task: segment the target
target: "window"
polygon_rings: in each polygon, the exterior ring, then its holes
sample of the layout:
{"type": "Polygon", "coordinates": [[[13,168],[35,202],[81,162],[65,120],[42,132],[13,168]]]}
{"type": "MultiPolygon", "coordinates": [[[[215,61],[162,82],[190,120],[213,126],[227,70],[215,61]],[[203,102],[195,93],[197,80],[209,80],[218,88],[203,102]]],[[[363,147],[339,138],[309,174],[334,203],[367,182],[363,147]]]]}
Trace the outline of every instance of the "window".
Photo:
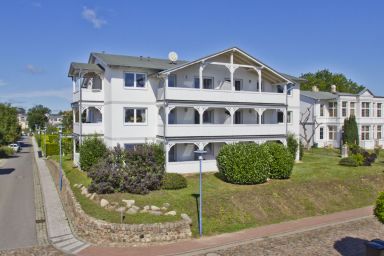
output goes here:
{"type": "Polygon", "coordinates": [[[291,124],[292,122],[293,116],[293,112],[292,111],[288,111],[287,114],[287,123],[291,124]]]}
{"type": "Polygon", "coordinates": [[[368,126],[362,126],[361,131],[361,139],[364,140],[369,140],[370,127],[368,126]]]}
{"type": "Polygon", "coordinates": [[[137,124],[142,124],[146,123],[146,115],[147,109],[145,108],[125,108],[124,114],[125,114],[124,118],[124,122],[127,124],[134,124],[139,123],[137,124]]]}
{"type": "Polygon", "coordinates": [[[284,87],[281,85],[277,85],[277,93],[284,93],[284,87]]]}
{"type": "Polygon", "coordinates": [[[382,103],[377,103],[377,117],[382,117],[382,103]]]}
{"type": "Polygon", "coordinates": [[[174,75],[169,75],[168,78],[168,87],[176,87],[177,85],[176,75],[172,74],[174,75]]]}
{"type": "Polygon", "coordinates": [[[382,127],[383,126],[379,125],[377,127],[377,139],[380,140],[382,139],[382,127]]]}
{"type": "Polygon", "coordinates": [[[140,144],[124,144],[124,149],[127,150],[131,150],[135,151],[139,145],[142,145],[140,144]]]}
{"type": "Polygon", "coordinates": [[[146,83],[146,74],[140,73],[125,73],[125,87],[136,88],[144,88],[146,83]]]}
{"type": "Polygon", "coordinates": [[[235,114],[235,124],[241,124],[242,122],[242,112],[240,111],[236,111],[235,114]]]}
{"type": "Polygon", "coordinates": [[[369,114],[370,103],[368,102],[362,102],[362,117],[369,117],[370,113],[369,114]]]}
{"type": "Polygon", "coordinates": [[[346,117],[347,115],[347,103],[348,102],[344,101],[342,103],[342,117],[346,117]]]}
{"type": "Polygon", "coordinates": [[[234,81],[235,89],[236,91],[240,91],[242,88],[242,80],[236,80],[234,81]]]}
{"type": "Polygon", "coordinates": [[[329,117],[337,117],[337,102],[330,102],[328,103],[329,117]]]}
{"type": "Polygon", "coordinates": [[[214,117],[213,113],[214,114],[212,110],[211,111],[207,110],[209,111],[205,111],[203,114],[203,123],[214,123],[213,120],[213,115],[214,117]]]}
{"type": "Polygon", "coordinates": [[[284,121],[284,113],[280,111],[278,112],[277,113],[277,122],[279,123],[283,123],[284,121]]]}
{"type": "MultiPolygon", "coordinates": [[[[205,78],[207,77],[203,78],[203,89],[213,89],[213,78],[205,78]]],[[[200,86],[200,79],[196,77],[194,80],[194,86],[195,88],[199,88],[200,86]]]]}
{"type": "Polygon", "coordinates": [[[328,131],[329,137],[328,135],[329,139],[330,140],[336,140],[336,131],[337,127],[335,126],[328,126],[328,131]]]}
{"type": "Polygon", "coordinates": [[[350,116],[355,116],[356,114],[355,102],[350,102],[350,116]]]}
{"type": "Polygon", "coordinates": [[[319,130],[320,136],[320,140],[323,140],[324,138],[324,128],[322,127],[320,127],[320,132],[319,130]]]}
{"type": "Polygon", "coordinates": [[[321,104],[320,107],[320,116],[322,116],[323,118],[324,114],[324,104],[321,104]]]}

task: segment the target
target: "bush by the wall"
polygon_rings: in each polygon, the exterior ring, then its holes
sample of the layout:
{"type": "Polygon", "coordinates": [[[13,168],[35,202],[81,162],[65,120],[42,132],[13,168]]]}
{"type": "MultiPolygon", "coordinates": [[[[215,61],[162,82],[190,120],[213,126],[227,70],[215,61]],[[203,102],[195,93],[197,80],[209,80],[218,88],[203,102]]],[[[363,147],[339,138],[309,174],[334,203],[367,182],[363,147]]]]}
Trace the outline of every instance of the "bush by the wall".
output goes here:
{"type": "Polygon", "coordinates": [[[95,164],[106,154],[107,150],[106,146],[102,140],[95,136],[88,138],[84,140],[80,147],[79,154],[80,154],[80,158],[79,160],[81,169],[85,171],[88,171],[91,167],[91,166],[95,164]]]}
{"type": "Polygon", "coordinates": [[[268,148],[267,149],[272,157],[272,161],[270,163],[270,169],[269,178],[276,179],[288,179],[291,175],[294,163],[294,157],[288,148],[287,148],[282,144],[281,144],[274,142],[269,142],[262,145],[268,148]]]}
{"type": "Polygon", "coordinates": [[[236,144],[227,144],[222,147],[217,157],[217,164],[220,176],[227,182],[238,184],[256,184],[263,183],[267,180],[270,170],[270,162],[272,161],[272,157],[269,153],[267,147],[258,145],[253,143],[238,143],[236,144]]]}
{"type": "Polygon", "coordinates": [[[384,192],[381,192],[376,200],[375,208],[374,210],[374,214],[379,221],[384,224],[384,192]]]}
{"type": "Polygon", "coordinates": [[[350,166],[355,167],[359,166],[355,158],[351,157],[345,157],[347,158],[342,158],[339,162],[340,165],[346,166],[350,166]]]}
{"type": "Polygon", "coordinates": [[[289,151],[292,155],[295,159],[296,157],[296,153],[298,149],[299,145],[295,137],[295,135],[290,133],[289,135],[288,133],[287,140],[287,147],[289,151]]]}
{"type": "Polygon", "coordinates": [[[164,152],[161,154],[162,147],[154,144],[147,144],[138,146],[134,149],[130,150],[124,150],[119,146],[116,147],[108,152],[103,158],[90,168],[88,175],[92,180],[91,186],[89,187],[89,191],[99,193],[126,192],[138,194],[146,194],[153,190],[160,189],[165,171],[164,164],[164,152]]]}
{"type": "Polygon", "coordinates": [[[45,151],[46,151],[46,156],[59,155],[59,145],[56,143],[47,143],[44,145],[42,145],[42,150],[45,151]]]}
{"type": "Polygon", "coordinates": [[[8,147],[9,146],[1,146],[0,149],[0,158],[6,158],[13,155],[14,153],[13,149],[8,147]]]}
{"type": "Polygon", "coordinates": [[[172,190],[186,188],[187,186],[187,181],[185,177],[180,174],[174,173],[166,173],[164,176],[162,183],[162,189],[168,190],[172,190]]]}

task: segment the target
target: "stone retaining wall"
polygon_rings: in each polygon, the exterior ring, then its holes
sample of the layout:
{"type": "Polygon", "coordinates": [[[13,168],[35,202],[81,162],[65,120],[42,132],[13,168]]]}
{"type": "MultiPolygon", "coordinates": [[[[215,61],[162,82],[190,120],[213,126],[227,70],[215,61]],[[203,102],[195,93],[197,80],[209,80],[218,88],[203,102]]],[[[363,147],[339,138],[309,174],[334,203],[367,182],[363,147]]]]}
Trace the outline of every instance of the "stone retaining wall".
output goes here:
{"type": "MultiPolygon", "coordinates": [[[[136,244],[155,243],[187,239],[191,237],[190,223],[185,220],[174,222],[147,224],[120,224],[110,223],[96,219],[86,214],[82,209],[79,203],[71,190],[69,182],[64,174],[63,179],[63,183],[62,192],[59,194],[68,218],[70,219],[72,225],[71,225],[77,235],[81,238],[92,243],[101,245],[128,246],[132,246],[132,244],[136,244]]],[[[56,167],[54,172],[51,168],[51,173],[57,187],[58,185],[59,175],[58,171],[58,166],[56,162],[51,161],[56,167]]]]}

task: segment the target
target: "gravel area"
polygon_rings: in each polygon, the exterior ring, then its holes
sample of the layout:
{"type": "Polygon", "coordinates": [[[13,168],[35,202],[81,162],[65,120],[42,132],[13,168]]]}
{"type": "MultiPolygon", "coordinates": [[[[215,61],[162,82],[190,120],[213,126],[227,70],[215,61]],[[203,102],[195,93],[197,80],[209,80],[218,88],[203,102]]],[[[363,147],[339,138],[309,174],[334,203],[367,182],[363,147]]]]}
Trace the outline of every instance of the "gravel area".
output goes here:
{"type": "Polygon", "coordinates": [[[57,250],[57,249],[52,246],[37,246],[35,247],[21,248],[2,251],[0,249],[0,255],[3,256],[66,256],[71,254],[66,254],[57,250]]]}
{"type": "Polygon", "coordinates": [[[325,227],[299,233],[267,238],[257,241],[222,249],[218,248],[208,253],[200,254],[205,256],[232,255],[261,255],[293,255],[341,255],[350,256],[365,255],[365,242],[377,238],[384,239],[384,225],[380,223],[373,217],[370,217],[353,221],[346,223],[325,227]]]}

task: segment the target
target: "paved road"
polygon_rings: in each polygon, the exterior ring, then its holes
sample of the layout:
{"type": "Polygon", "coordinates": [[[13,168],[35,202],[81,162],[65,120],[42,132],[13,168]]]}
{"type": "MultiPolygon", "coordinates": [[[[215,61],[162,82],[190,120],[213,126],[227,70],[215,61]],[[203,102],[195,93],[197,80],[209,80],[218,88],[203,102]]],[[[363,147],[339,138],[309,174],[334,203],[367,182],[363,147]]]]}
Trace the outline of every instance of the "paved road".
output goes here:
{"type": "Polygon", "coordinates": [[[33,149],[30,138],[25,138],[24,143],[26,147],[23,147],[21,152],[18,153],[12,158],[7,159],[0,167],[0,249],[18,248],[23,247],[36,245],[37,243],[35,220],[34,190],[33,183],[33,169],[35,166],[33,159],[33,149]]]}

